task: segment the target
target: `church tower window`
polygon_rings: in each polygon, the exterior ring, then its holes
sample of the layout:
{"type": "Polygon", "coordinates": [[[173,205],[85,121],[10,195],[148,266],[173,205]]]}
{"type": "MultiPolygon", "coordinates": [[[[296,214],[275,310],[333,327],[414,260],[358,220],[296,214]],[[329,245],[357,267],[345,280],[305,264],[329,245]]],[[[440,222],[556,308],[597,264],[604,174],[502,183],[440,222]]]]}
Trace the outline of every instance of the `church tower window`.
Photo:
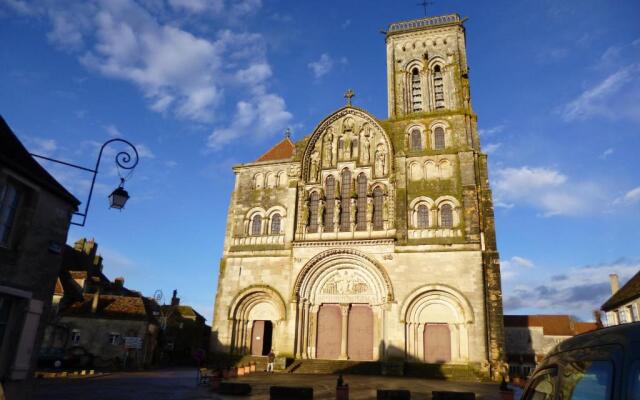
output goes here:
{"type": "Polygon", "coordinates": [[[318,192],[314,192],[310,195],[309,210],[309,225],[308,232],[314,233],[318,231],[318,210],[319,196],[318,192]]]}
{"type": "Polygon", "coordinates": [[[434,130],[434,148],[437,150],[443,150],[445,147],[445,132],[443,128],[441,127],[436,127],[434,130]]]}
{"type": "Polygon", "coordinates": [[[422,204],[418,206],[417,213],[417,228],[420,229],[424,229],[428,228],[428,218],[429,210],[427,206],[428,205],[422,204]]]}
{"type": "Polygon", "coordinates": [[[383,209],[384,203],[383,192],[380,187],[376,187],[373,192],[373,204],[374,208],[373,213],[373,230],[384,230],[383,215],[383,209]]]}
{"type": "Polygon", "coordinates": [[[435,109],[441,109],[445,107],[444,98],[444,92],[443,77],[440,65],[436,65],[433,70],[433,81],[435,104],[435,109]]]}
{"type": "Polygon", "coordinates": [[[421,150],[422,148],[422,136],[421,132],[418,128],[414,128],[411,132],[410,136],[411,142],[411,149],[414,150],[421,150]]]}
{"type": "Polygon", "coordinates": [[[441,227],[444,228],[452,228],[453,226],[453,215],[452,206],[449,204],[443,204],[440,211],[441,217],[441,227]]]}
{"type": "Polygon", "coordinates": [[[326,180],[326,187],[325,191],[326,195],[326,203],[324,219],[324,231],[333,231],[334,225],[334,219],[335,197],[335,178],[331,175],[329,175],[326,180]]]}
{"type": "Polygon", "coordinates": [[[341,231],[350,231],[350,203],[351,181],[351,173],[348,169],[344,169],[342,173],[341,198],[341,205],[340,228],[341,231]]]}
{"type": "Polygon", "coordinates": [[[417,112],[422,111],[422,101],[421,80],[418,68],[413,68],[411,72],[411,91],[412,111],[417,112]]]}
{"type": "Polygon", "coordinates": [[[280,234],[281,230],[281,218],[280,214],[276,213],[271,218],[271,233],[272,235],[276,235],[280,234]]]}
{"type": "Polygon", "coordinates": [[[261,215],[257,214],[256,214],[253,219],[251,225],[251,235],[256,236],[260,235],[261,234],[262,226],[262,219],[261,215]]]}
{"type": "Polygon", "coordinates": [[[356,229],[361,231],[367,229],[366,217],[367,207],[367,179],[366,174],[362,173],[358,175],[357,182],[357,227],[356,229]]]}

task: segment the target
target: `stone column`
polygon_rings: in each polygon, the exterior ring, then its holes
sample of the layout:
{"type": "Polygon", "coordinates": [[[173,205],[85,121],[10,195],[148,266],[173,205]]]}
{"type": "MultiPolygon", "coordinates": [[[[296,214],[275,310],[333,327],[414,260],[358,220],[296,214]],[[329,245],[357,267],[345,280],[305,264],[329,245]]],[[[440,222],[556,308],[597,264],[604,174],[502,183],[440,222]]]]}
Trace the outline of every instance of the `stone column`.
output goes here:
{"type": "Polygon", "coordinates": [[[340,304],[341,313],[342,317],[341,330],[341,353],[339,359],[344,360],[348,360],[348,320],[350,304],[340,304]]]}
{"type": "Polygon", "coordinates": [[[316,344],[317,322],[318,318],[319,306],[317,305],[311,305],[307,307],[307,315],[309,320],[308,327],[307,337],[305,343],[305,350],[307,358],[316,358],[316,344]]]}
{"type": "Polygon", "coordinates": [[[381,355],[380,352],[380,347],[383,342],[381,338],[382,336],[383,324],[382,311],[380,306],[372,306],[373,320],[373,360],[379,360],[381,355]]]}
{"type": "Polygon", "coordinates": [[[308,352],[309,346],[309,328],[310,322],[309,317],[310,315],[309,310],[310,306],[307,300],[304,298],[302,305],[302,320],[301,331],[302,341],[301,352],[302,358],[309,358],[308,352]]]}
{"type": "Polygon", "coordinates": [[[425,357],[424,339],[425,325],[426,324],[422,323],[417,325],[417,345],[418,343],[417,349],[417,353],[416,355],[419,360],[424,361],[425,357]]]}
{"type": "Polygon", "coordinates": [[[245,340],[244,349],[243,353],[246,354],[251,352],[252,334],[252,327],[253,321],[249,320],[247,320],[245,325],[244,334],[245,340]]]}

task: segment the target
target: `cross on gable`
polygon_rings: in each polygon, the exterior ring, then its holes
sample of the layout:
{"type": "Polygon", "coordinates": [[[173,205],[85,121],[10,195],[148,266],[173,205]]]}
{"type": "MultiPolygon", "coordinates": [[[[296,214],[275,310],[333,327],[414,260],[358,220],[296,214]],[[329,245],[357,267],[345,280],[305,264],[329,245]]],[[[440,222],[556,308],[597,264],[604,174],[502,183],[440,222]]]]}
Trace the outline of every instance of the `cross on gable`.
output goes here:
{"type": "Polygon", "coordinates": [[[347,99],[347,105],[350,106],[351,106],[352,102],[352,97],[356,96],[352,90],[353,89],[348,89],[345,93],[344,97],[347,99]]]}
{"type": "Polygon", "coordinates": [[[427,15],[427,8],[428,6],[433,4],[433,2],[431,1],[424,0],[420,3],[417,3],[417,5],[422,6],[424,9],[424,13],[426,17],[427,15]]]}

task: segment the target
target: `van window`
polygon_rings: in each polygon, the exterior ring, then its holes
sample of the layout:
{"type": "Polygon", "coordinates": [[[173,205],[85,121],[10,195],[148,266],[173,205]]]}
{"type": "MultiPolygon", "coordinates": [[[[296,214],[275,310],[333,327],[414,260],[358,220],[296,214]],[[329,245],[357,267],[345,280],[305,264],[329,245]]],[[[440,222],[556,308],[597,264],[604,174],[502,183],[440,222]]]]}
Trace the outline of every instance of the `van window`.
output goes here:
{"type": "Polygon", "coordinates": [[[524,400],[552,400],[555,396],[555,383],[556,369],[547,369],[538,374],[534,377],[530,386],[525,395],[524,400]]]}
{"type": "Polygon", "coordinates": [[[629,389],[629,400],[640,400],[640,361],[634,361],[631,369],[631,373],[629,376],[630,380],[629,389]]]}
{"type": "Polygon", "coordinates": [[[563,400],[605,400],[610,399],[612,393],[613,375],[613,364],[609,361],[573,361],[564,365],[562,370],[560,390],[563,400]]]}

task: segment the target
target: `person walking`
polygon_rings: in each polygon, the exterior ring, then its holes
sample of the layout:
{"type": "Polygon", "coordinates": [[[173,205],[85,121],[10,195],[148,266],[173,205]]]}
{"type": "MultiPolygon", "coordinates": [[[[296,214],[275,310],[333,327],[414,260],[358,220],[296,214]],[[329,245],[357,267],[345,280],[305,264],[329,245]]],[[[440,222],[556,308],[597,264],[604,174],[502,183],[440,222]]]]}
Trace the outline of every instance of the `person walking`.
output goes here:
{"type": "Polygon", "coordinates": [[[272,374],[274,370],[275,354],[273,350],[274,349],[271,349],[269,354],[268,355],[267,372],[268,374],[272,374]]]}

